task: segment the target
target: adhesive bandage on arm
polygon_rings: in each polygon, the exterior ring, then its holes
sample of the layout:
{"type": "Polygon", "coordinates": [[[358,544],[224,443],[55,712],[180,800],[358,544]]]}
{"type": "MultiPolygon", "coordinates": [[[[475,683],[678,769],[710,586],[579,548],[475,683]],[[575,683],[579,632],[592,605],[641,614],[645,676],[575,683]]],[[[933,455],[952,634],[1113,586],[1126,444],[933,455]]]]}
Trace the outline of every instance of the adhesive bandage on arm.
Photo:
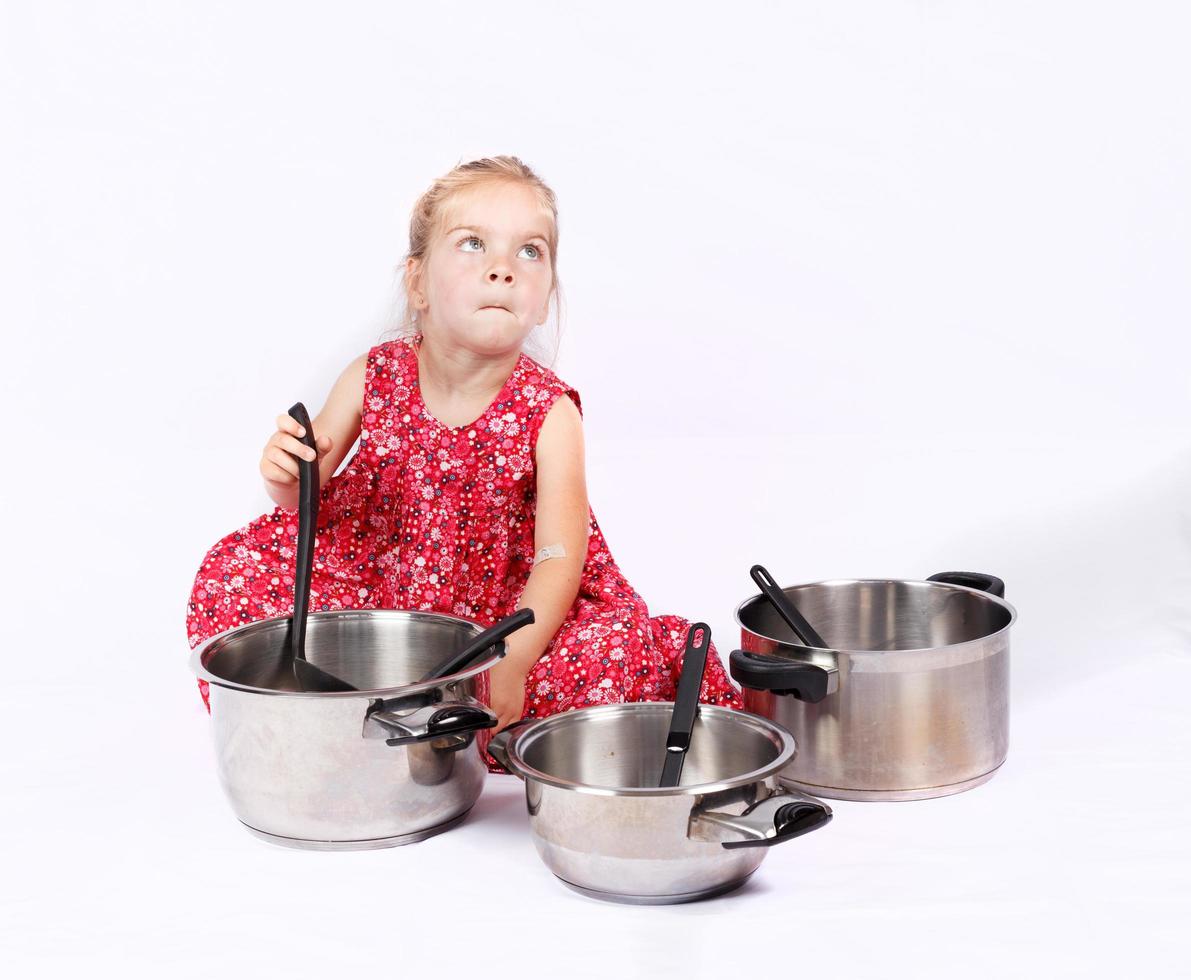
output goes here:
{"type": "Polygon", "coordinates": [[[535,565],[549,559],[562,557],[566,557],[566,550],[564,545],[560,544],[554,544],[539,549],[535,556],[535,565]]]}

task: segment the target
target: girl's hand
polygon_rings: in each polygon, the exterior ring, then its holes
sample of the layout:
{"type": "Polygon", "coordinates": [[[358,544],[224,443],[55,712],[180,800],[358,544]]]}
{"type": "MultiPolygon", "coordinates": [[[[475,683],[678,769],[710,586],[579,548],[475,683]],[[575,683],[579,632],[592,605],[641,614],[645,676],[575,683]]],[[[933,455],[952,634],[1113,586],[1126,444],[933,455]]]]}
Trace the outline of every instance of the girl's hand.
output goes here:
{"type": "Polygon", "coordinates": [[[277,430],[267,442],[260,463],[260,472],[266,483],[279,490],[286,491],[296,488],[299,482],[299,466],[297,457],[308,460],[321,460],[332,449],[332,439],[328,436],[316,437],[317,454],[299,441],[304,432],[303,427],[287,413],[276,417],[277,430]]]}
{"type": "Polygon", "coordinates": [[[521,671],[506,660],[499,661],[490,671],[490,692],[491,708],[498,716],[498,725],[491,730],[494,735],[521,718],[524,710],[526,673],[521,671]]]}

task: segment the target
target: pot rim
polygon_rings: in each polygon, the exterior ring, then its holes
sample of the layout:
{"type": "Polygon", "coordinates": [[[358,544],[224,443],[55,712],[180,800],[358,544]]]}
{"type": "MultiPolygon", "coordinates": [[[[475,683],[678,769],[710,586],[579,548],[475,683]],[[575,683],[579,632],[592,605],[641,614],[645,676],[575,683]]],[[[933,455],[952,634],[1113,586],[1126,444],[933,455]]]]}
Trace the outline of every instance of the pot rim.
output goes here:
{"type": "Polygon", "coordinates": [[[977,589],[957,584],[913,579],[882,579],[878,578],[856,579],[841,578],[823,580],[786,586],[782,590],[809,587],[872,584],[902,584],[949,590],[969,592],[1006,609],[1009,614],[1009,620],[1001,629],[970,640],[936,646],[891,650],[872,650],[826,647],[821,648],[807,646],[761,633],[745,625],[741,620],[741,612],[743,608],[759,600],[766,601],[763,593],[758,592],[744,600],[734,610],[734,620],[743,631],[771,642],[781,648],[825,654],[867,655],[885,657],[956,649],[970,643],[981,643],[1007,632],[1013,625],[1017,617],[1016,608],[1005,599],[977,589]]]}
{"type": "Polygon", "coordinates": [[[619,714],[636,711],[664,711],[668,716],[673,710],[674,702],[629,702],[573,709],[533,721],[511,734],[505,750],[509,769],[528,783],[530,779],[547,785],[588,795],[612,797],[655,797],[702,796],[762,781],[786,767],[794,758],[798,748],[793,735],[781,725],[765,717],[742,710],[699,703],[699,713],[728,716],[769,736],[778,746],[778,755],[764,766],[737,776],[712,782],[674,787],[621,787],[601,786],[565,779],[529,766],[520,752],[521,743],[532,736],[540,737],[551,729],[577,723],[572,719],[581,715],[619,714]]]}
{"type": "MultiPolygon", "coordinates": [[[[497,652],[464,670],[432,681],[382,688],[363,688],[357,691],[285,691],[251,686],[226,679],[214,674],[203,665],[202,656],[215,645],[225,643],[232,635],[256,629],[278,628],[290,622],[291,615],[259,620],[233,627],[209,638],[192,651],[189,662],[190,670],[211,685],[252,694],[296,698],[342,699],[366,697],[371,699],[410,695],[433,690],[473,677],[491,668],[503,657],[504,640],[497,645],[497,652]]],[[[448,614],[419,610],[381,609],[343,609],[310,612],[307,620],[328,619],[384,619],[407,618],[455,622],[472,628],[477,637],[485,628],[470,620],[448,614]]]]}

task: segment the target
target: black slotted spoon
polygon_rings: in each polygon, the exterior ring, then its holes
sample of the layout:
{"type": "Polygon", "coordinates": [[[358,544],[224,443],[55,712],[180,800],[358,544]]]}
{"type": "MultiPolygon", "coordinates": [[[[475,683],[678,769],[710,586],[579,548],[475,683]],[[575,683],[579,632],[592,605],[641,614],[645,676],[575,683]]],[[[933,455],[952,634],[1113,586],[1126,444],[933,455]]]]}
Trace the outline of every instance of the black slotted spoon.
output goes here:
{"type": "MultiPolygon", "coordinates": [[[[306,660],[304,645],[308,610],[319,496],[319,478],[317,462],[298,458],[300,483],[299,490],[299,528],[296,559],[294,612],[291,624],[289,653],[298,687],[305,692],[354,692],[360,689],[306,660]]],[[[517,630],[534,622],[534,610],[526,608],[517,611],[478,635],[461,650],[413,683],[420,683],[440,679],[467,668],[496,644],[517,630]]],[[[300,401],[290,408],[288,414],[303,427],[304,434],[300,439],[306,446],[317,451],[312,425],[304,405],[300,401]]]]}
{"type": "MultiPolygon", "coordinates": [[[[313,461],[298,457],[299,473],[299,526],[296,558],[294,607],[289,638],[289,654],[295,679],[300,689],[305,692],[333,692],[356,691],[356,687],[310,663],[306,658],[304,646],[308,611],[319,494],[319,479],[317,459],[313,461]]],[[[297,402],[287,413],[303,427],[304,433],[300,440],[303,444],[317,452],[315,438],[308,413],[302,402],[297,402]]]]}
{"type": "Polygon", "coordinates": [[[698,700],[712,635],[706,623],[699,622],[691,625],[688,634],[675,701],[666,743],[666,755],[659,788],[678,787],[698,710],[698,700]]]}
{"type": "Polygon", "coordinates": [[[827,645],[786,594],[777,584],[773,577],[764,566],[758,564],[749,569],[751,577],[803,646],[824,649],[827,645]]]}

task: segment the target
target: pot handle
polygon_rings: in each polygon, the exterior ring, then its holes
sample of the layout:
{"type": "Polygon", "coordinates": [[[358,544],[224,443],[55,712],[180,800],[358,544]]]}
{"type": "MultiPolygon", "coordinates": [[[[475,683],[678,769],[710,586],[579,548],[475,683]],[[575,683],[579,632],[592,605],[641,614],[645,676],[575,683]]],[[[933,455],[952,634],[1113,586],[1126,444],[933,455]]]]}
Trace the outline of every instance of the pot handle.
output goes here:
{"type": "Polygon", "coordinates": [[[740,650],[734,650],[729,657],[729,668],[731,676],[747,688],[792,696],[799,700],[814,703],[820,702],[829,694],[836,693],[839,687],[838,668],[740,650]]]}
{"type": "Polygon", "coordinates": [[[976,589],[1000,598],[1004,598],[1005,592],[1005,585],[1003,580],[990,574],[974,572],[951,571],[937,573],[928,577],[927,581],[964,586],[976,589]]]}
{"type": "Polygon", "coordinates": [[[720,842],[723,848],[770,847],[821,828],[831,821],[833,816],[831,808],[815,798],[789,790],[784,790],[749,806],[741,815],[718,811],[702,811],[692,815],[692,821],[713,825],[719,833],[727,831],[738,838],[720,842]]]}
{"type": "Polygon", "coordinates": [[[519,775],[509,766],[507,749],[512,736],[521,729],[540,719],[534,718],[523,718],[512,723],[493,736],[488,745],[487,751],[505,770],[515,775],[519,775]]]}
{"type": "Polygon", "coordinates": [[[459,701],[425,705],[406,712],[384,710],[384,701],[377,701],[365,718],[363,735],[367,738],[385,738],[387,745],[396,746],[428,741],[446,736],[469,733],[493,727],[498,723],[498,718],[489,708],[474,698],[465,698],[459,701]]]}

